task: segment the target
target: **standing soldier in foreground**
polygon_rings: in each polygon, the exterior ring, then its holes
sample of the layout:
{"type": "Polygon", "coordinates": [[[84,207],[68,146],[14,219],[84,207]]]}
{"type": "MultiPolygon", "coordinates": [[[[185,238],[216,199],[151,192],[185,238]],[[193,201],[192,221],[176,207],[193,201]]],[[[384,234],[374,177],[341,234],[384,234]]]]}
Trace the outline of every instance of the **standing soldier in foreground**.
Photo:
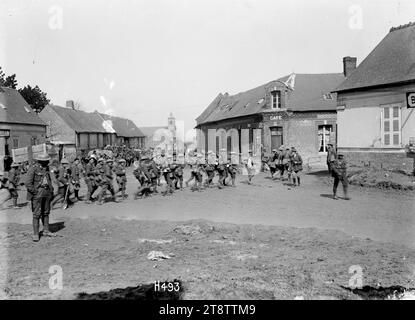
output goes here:
{"type": "Polygon", "coordinates": [[[53,194],[53,189],[49,169],[49,162],[50,158],[48,154],[41,154],[36,159],[38,162],[29,167],[26,180],[27,196],[28,200],[31,201],[31,206],[33,214],[33,219],[32,221],[34,234],[33,235],[33,241],[39,241],[39,221],[41,218],[43,225],[43,236],[47,236],[51,237],[55,235],[49,231],[49,222],[50,204],[53,194]]]}
{"type": "Polygon", "coordinates": [[[329,143],[327,147],[327,160],[326,160],[328,168],[329,174],[332,174],[333,172],[332,168],[336,159],[337,158],[335,149],[334,148],[332,143],[329,143]]]}
{"type": "Polygon", "coordinates": [[[19,208],[17,204],[18,200],[18,193],[17,188],[19,184],[20,177],[20,173],[19,164],[18,164],[14,162],[11,165],[11,169],[9,172],[8,177],[9,183],[8,188],[10,192],[11,197],[13,201],[13,208],[15,209],[19,209],[19,208]]]}
{"type": "Polygon", "coordinates": [[[120,192],[121,190],[121,195],[123,201],[126,196],[125,193],[127,180],[126,175],[126,160],[124,159],[119,159],[118,162],[118,164],[115,169],[116,179],[119,189],[120,192]]]}
{"type": "Polygon", "coordinates": [[[351,200],[348,196],[348,189],[347,168],[347,164],[342,154],[338,154],[337,159],[338,160],[335,160],[332,168],[333,172],[334,179],[333,192],[333,198],[338,200],[337,195],[337,188],[340,181],[342,182],[344,194],[344,199],[347,200],[351,200]]]}
{"type": "Polygon", "coordinates": [[[300,186],[300,172],[301,172],[303,168],[302,166],[303,162],[301,157],[293,146],[291,150],[290,163],[290,168],[293,184],[295,186],[300,186]]]}

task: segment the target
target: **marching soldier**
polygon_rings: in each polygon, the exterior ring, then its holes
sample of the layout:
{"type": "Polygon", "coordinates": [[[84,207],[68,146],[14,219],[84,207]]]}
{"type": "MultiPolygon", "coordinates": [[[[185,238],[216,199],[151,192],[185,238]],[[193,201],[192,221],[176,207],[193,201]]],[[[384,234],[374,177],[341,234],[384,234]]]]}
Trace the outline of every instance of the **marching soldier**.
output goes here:
{"type": "Polygon", "coordinates": [[[227,171],[225,165],[222,163],[217,163],[216,168],[216,172],[217,170],[219,178],[218,181],[218,188],[221,189],[226,185],[225,182],[226,176],[225,172],[227,171]]]}
{"type": "Polygon", "coordinates": [[[291,150],[290,163],[290,170],[294,186],[300,186],[300,173],[302,170],[302,164],[303,162],[301,157],[293,146],[291,150]]]}
{"type": "Polygon", "coordinates": [[[158,180],[159,180],[160,175],[160,171],[154,159],[151,159],[150,163],[148,165],[149,176],[150,176],[151,191],[158,194],[157,187],[159,184],[158,180]]]}
{"type": "Polygon", "coordinates": [[[86,164],[85,169],[85,174],[84,178],[87,189],[86,203],[91,203],[92,195],[94,193],[98,186],[95,178],[96,178],[95,166],[96,164],[96,159],[92,154],[89,158],[89,162],[86,164]]]}
{"type": "Polygon", "coordinates": [[[69,165],[69,161],[65,158],[63,158],[60,165],[59,164],[57,170],[54,171],[57,179],[58,188],[58,192],[56,196],[51,203],[52,207],[58,202],[62,201],[63,209],[65,209],[71,204],[70,197],[69,180],[71,176],[69,165]]]}
{"type": "MultiPolygon", "coordinates": [[[[113,167],[112,169],[113,164],[113,160],[109,157],[104,165],[104,173],[102,181],[103,181],[102,186],[103,187],[101,195],[104,195],[105,195],[107,190],[110,191],[113,202],[117,202],[115,195],[115,191],[113,185],[113,177],[114,179],[113,172],[113,167]]],[[[101,205],[102,203],[102,196],[101,197],[101,205]]]]}
{"type": "Polygon", "coordinates": [[[28,200],[31,201],[31,205],[33,216],[32,222],[34,234],[33,235],[33,241],[39,241],[39,220],[42,219],[43,229],[43,236],[47,236],[51,237],[55,235],[49,231],[49,222],[50,204],[53,194],[53,189],[49,169],[49,164],[50,158],[48,154],[40,154],[36,159],[38,162],[29,167],[26,180],[27,196],[28,200]]]}
{"type": "Polygon", "coordinates": [[[144,161],[148,159],[147,157],[142,157],[139,164],[135,170],[133,172],[134,175],[138,181],[139,181],[140,185],[139,189],[135,192],[134,196],[134,200],[138,199],[140,197],[149,195],[151,191],[150,184],[151,186],[150,177],[148,171],[144,162],[144,161]]]}
{"type": "Polygon", "coordinates": [[[81,166],[78,158],[75,158],[72,165],[70,170],[71,172],[71,182],[73,186],[75,197],[76,199],[80,201],[81,200],[79,196],[80,184],[81,175],[82,171],[82,167],[81,166]]]}
{"type": "Polygon", "coordinates": [[[334,177],[333,194],[333,198],[338,200],[337,195],[337,189],[339,182],[341,182],[343,187],[344,197],[345,200],[351,200],[348,196],[348,189],[347,168],[347,163],[342,154],[338,154],[337,158],[338,159],[334,161],[332,169],[334,177]]]}
{"type": "Polygon", "coordinates": [[[232,187],[236,187],[235,182],[236,178],[237,168],[235,164],[228,163],[226,166],[231,180],[232,186],[232,187]]]}
{"type": "Polygon", "coordinates": [[[169,192],[172,193],[174,192],[176,184],[176,177],[174,173],[174,172],[176,169],[176,164],[169,163],[171,164],[168,165],[168,169],[169,187],[169,192]]]}
{"type": "Polygon", "coordinates": [[[166,193],[172,193],[171,186],[170,173],[170,169],[168,164],[166,163],[162,168],[162,174],[166,183],[166,187],[167,187],[166,193]]]}
{"type": "Polygon", "coordinates": [[[275,178],[274,177],[274,175],[277,169],[277,163],[276,163],[278,160],[278,153],[276,149],[273,149],[272,151],[272,155],[269,157],[268,162],[268,166],[270,170],[271,175],[271,179],[275,178]]]}
{"type": "Polygon", "coordinates": [[[329,143],[327,149],[327,160],[326,160],[328,168],[329,174],[332,174],[332,168],[334,163],[336,159],[337,158],[335,149],[334,148],[332,143],[329,143]]]}
{"type": "Polygon", "coordinates": [[[177,164],[175,170],[174,169],[175,184],[175,188],[178,189],[182,190],[183,188],[183,168],[181,164],[177,164]]]}
{"type": "Polygon", "coordinates": [[[281,180],[284,180],[284,173],[287,172],[288,174],[288,178],[287,176],[288,181],[290,179],[289,172],[290,154],[290,149],[287,147],[282,151],[280,155],[281,163],[281,180]]]}
{"type": "Polygon", "coordinates": [[[121,190],[122,199],[126,198],[125,193],[127,180],[126,175],[126,160],[124,159],[119,159],[118,164],[115,170],[116,175],[116,179],[120,192],[121,190]]]}
{"type": "Polygon", "coordinates": [[[247,160],[246,165],[248,173],[248,184],[251,184],[253,176],[255,175],[255,170],[253,161],[252,156],[252,151],[249,151],[249,155],[247,160]]]}
{"type": "Polygon", "coordinates": [[[213,165],[209,163],[206,163],[204,167],[204,170],[207,176],[207,178],[205,184],[208,188],[212,186],[213,181],[215,173],[215,169],[213,165]]]}
{"type": "Polygon", "coordinates": [[[13,208],[15,209],[19,209],[18,204],[17,206],[18,198],[18,193],[17,188],[19,184],[20,177],[20,173],[19,164],[18,164],[14,162],[11,165],[11,169],[9,172],[8,177],[9,183],[8,187],[13,203],[13,208]]]}
{"type": "Polygon", "coordinates": [[[105,194],[104,187],[105,183],[106,185],[105,168],[105,159],[103,158],[99,158],[97,164],[95,168],[95,180],[97,187],[98,191],[98,200],[97,204],[102,205],[103,199],[103,195],[105,194]]]}

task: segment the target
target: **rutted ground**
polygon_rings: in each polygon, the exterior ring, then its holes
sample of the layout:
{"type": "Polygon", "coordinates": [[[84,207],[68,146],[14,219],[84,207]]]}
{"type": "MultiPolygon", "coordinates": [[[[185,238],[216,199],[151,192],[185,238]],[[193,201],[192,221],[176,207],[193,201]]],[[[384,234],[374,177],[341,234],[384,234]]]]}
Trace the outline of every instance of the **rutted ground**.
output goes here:
{"type": "MultiPolygon", "coordinates": [[[[325,297],[353,299],[359,297],[340,287],[349,285],[349,266],[356,265],[363,267],[363,285],[415,287],[415,254],[413,242],[413,193],[389,193],[352,187],[352,201],[332,200],[324,195],[330,193],[330,187],[316,175],[304,176],[302,188],[295,190],[277,181],[272,181],[259,174],[251,187],[240,182],[239,187],[222,190],[211,189],[200,192],[182,191],[170,197],[156,196],[134,202],[132,198],[120,204],[107,203],[102,206],[78,204],[66,211],[54,210],[51,217],[59,237],[42,239],[38,244],[31,241],[30,211],[26,206],[22,210],[1,212],[1,226],[7,229],[0,236],[7,260],[7,280],[5,293],[12,299],[72,298],[79,292],[94,292],[137,285],[154,281],[181,279],[185,287],[184,299],[230,299],[234,298],[261,299],[291,299],[297,296],[312,299],[325,297]],[[63,270],[63,288],[62,292],[50,290],[48,283],[51,276],[48,272],[51,265],[60,265],[63,270]],[[154,250],[171,255],[171,259],[160,261],[149,261],[146,255],[154,250]],[[166,240],[159,243],[146,240],[166,240]]],[[[136,186],[130,177],[128,190],[130,194],[136,186]]]]}
{"type": "Polygon", "coordinates": [[[321,231],[310,228],[291,228],[211,223],[206,221],[176,222],[126,221],[111,219],[68,219],[57,238],[44,239],[36,245],[32,243],[25,225],[9,224],[8,247],[8,279],[6,292],[11,299],[73,298],[79,292],[94,292],[165,280],[182,279],[185,287],[184,299],[292,299],[297,296],[302,296],[306,299],[326,298],[354,299],[358,297],[340,287],[349,285],[349,266],[360,265],[363,269],[363,285],[384,286],[400,285],[414,288],[415,251],[401,246],[354,238],[338,231],[321,231]],[[63,271],[63,291],[55,292],[49,288],[48,283],[50,275],[48,271],[51,265],[60,265],[63,271]],[[161,261],[149,261],[146,254],[154,250],[169,254],[172,258],[161,261]],[[164,239],[161,244],[143,239],[154,240],[164,239]],[[188,224],[188,230],[181,227],[188,224]]]}

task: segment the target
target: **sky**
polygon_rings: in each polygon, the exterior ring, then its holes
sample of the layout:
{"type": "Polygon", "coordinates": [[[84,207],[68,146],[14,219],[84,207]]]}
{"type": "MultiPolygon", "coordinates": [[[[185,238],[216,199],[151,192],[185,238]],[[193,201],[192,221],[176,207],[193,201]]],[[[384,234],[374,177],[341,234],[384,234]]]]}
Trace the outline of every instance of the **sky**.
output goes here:
{"type": "Polygon", "coordinates": [[[178,121],[183,121],[186,132],[196,125],[195,120],[219,93],[237,94],[291,73],[323,73],[342,72],[342,57],[356,56],[359,64],[386,35],[391,27],[415,21],[415,1],[379,0],[204,0],[54,0],[0,0],[0,65],[7,75],[16,73],[19,86],[37,85],[47,93],[52,103],[64,106],[67,99],[79,102],[83,111],[99,111],[132,119],[139,126],[167,126],[167,118],[171,111],[178,121]]]}

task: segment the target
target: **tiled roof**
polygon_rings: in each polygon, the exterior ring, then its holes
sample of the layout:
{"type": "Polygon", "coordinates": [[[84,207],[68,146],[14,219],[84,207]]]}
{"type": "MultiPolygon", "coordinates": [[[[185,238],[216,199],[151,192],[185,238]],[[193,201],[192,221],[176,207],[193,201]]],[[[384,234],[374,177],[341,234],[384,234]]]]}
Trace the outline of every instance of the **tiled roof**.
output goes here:
{"type": "Polygon", "coordinates": [[[34,125],[46,125],[38,115],[29,105],[20,94],[17,90],[5,87],[0,87],[0,122],[7,123],[29,124],[34,125]]]}
{"type": "MultiPolygon", "coordinates": [[[[90,113],[79,110],[75,110],[71,108],[57,106],[55,105],[49,105],[45,108],[50,108],[57,113],[62,120],[70,127],[76,132],[83,133],[89,132],[90,133],[108,133],[109,131],[105,129],[103,125],[103,121],[98,115],[94,113],[90,113]]],[[[43,109],[40,114],[42,116],[43,109]]]]}
{"type": "MultiPolygon", "coordinates": [[[[215,99],[196,120],[198,125],[205,123],[217,121],[260,113],[271,109],[267,104],[267,100],[266,96],[270,89],[275,86],[285,89],[283,82],[287,82],[290,76],[286,76],[250,90],[233,95],[218,95],[215,99]]],[[[341,83],[345,79],[342,73],[335,73],[331,74],[295,74],[294,90],[286,89],[285,91],[286,107],[294,111],[319,111],[336,110],[336,99],[335,95],[329,100],[324,98],[324,95],[329,93],[341,83]]]]}
{"type": "Polygon", "coordinates": [[[112,126],[118,136],[123,137],[143,137],[145,136],[142,131],[138,128],[132,120],[120,117],[107,115],[107,114],[98,113],[96,110],[95,113],[103,119],[112,121],[112,126]]]}
{"type": "Polygon", "coordinates": [[[391,29],[385,37],[361,63],[357,68],[335,91],[342,91],[397,83],[409,81],[415,81],[415,23],[411,23],[406,25],[391,29]]]}

